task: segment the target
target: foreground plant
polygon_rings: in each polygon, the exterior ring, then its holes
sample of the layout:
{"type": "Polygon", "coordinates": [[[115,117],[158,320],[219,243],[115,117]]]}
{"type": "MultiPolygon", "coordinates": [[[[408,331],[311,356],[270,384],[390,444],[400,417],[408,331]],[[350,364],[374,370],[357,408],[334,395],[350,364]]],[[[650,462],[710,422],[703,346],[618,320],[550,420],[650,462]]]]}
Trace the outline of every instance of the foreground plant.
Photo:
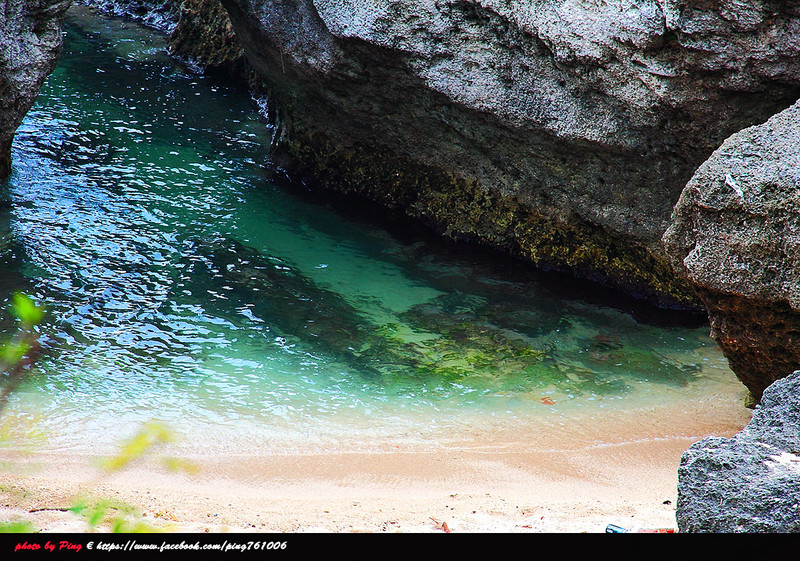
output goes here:
{"type": "MultiPolygon", "coordinates": [[[[44,310],[29,297],[19,292],[12,296],[11,311],[19,323],[17,331],[8,342],[0,346],[0,378],[2,385],[0,392],[0,415],[2,415],[11,395],[17,390],[33,366],[40,351],[38,327],[44,317],[44,310]]],[[[90,493],[82,493],[68,506],[44,510],[55,510],[74,513],[83,518],[87,531],[136,532],[168,531],[172,528],[159,528],[145,522],[135,507],[119,501],[91,497],[90,493]]],[[[156,447],[174,442],[174,435],[165,425],[152,421],[144,424],[136,434],[121,445],[116,454],[102,462],[100,466],[105,475],[110,475],[126,468],[134,462],[151,454],[156,447]]],[[[19,520],[15,521],[0,521],[0,533],[24,533],[39,531],[30,521],[19,520]]],[[[169,469],[193,472],[197,469],[193,464],[176,458],[164,458],[164,465],[169,469]]],[[[100,482],[95,481],[87,486],[94,487],[100,482]]],[[[6,431],[0,430],[0,439],[6,431]]],[[[5,423],[1,423],[0,428],[4,428],[5,423]]]]}
{"type": "Polygon", "coordinates": [[[12,297],[11,309],[14,316],[19,320],[20,324],[18,331],[11,340],[0,348],[0,372],[3,376],[4,382],[0,395],[0,414],[4,410],[12,393],[17,389],[32,366],[40,350],[39,335],[37,328],[44,315],[44,310],[35,304],[31,298],[21,293],[15,293],[12,297]]]}

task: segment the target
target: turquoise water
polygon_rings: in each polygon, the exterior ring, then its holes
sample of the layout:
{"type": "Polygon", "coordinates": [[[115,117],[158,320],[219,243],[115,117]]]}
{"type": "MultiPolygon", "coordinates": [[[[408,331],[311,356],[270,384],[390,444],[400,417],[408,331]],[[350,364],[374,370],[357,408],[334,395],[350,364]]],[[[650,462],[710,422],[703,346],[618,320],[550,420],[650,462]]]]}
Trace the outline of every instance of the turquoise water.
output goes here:
{"type": "MultiPolygon", "coordinates": [[[[335,442],[341,439],[415,439],[439,430],[505,423],[525,423],[532,418],[598,409],[630,410],[647,403],[677,403],[689,397],[740,388],[701,318],[668,317],[587,285],[540,274],[479,251],[429,238],[423,227],[400,223],[382,224],[376,213],[316,198],[268,171],[270,131],[245,91],[195,74],[166,56],[162,38],[131,24],[74,10],[68,20],[64,55],[16,136],[13,176],[0,189],[0,299],[7,301],[12,290],[25,290],[47,306],[48,320],[42,329],[46,352],[11,406],[18,415],[35,415],[56,446],[96,446],[116,440],[150,418],[162,420],[197,443],[335,442]]],[[[14,322],[3,316],[0,329],[10,334],[14,322]]]]}

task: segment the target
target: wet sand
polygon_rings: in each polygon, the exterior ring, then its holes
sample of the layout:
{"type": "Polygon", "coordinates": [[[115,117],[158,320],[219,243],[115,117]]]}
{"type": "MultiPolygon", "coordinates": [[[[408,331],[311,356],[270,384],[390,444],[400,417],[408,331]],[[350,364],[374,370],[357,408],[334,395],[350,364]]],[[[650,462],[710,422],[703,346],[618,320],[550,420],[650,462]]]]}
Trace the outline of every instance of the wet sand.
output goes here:
{"type": "Polygon", "coordinates": [[[604,532],[607,525],[651,529],[676,527],[677,470],[681,454],[694,442],[708,435],[732,436],[748,422],[751,413],[728,394],[667,406],[643,408],[634,412],[593,413],[571,418],[553,416],[527,426],[466,427],[458,434],[442,434],[425,442],[341,442],[329,447],[271,447],[267,445],[214,450],[187,443],[175,449],[153,450],[146,461],[111,475],[95,467],[97,458],[90,450],[80,453],[40,449],[27,456],[3,452],[5,469],[0,474],[0,520],[25,519],[44,532],[87,532],[85,520],[63,509],[75,503],[77,496],[88,495],[130,505],[143,522],[173,532],[604,532]],[[193,463],[197,472],[165,470],[159,459],[167,453],[193,463]]]}

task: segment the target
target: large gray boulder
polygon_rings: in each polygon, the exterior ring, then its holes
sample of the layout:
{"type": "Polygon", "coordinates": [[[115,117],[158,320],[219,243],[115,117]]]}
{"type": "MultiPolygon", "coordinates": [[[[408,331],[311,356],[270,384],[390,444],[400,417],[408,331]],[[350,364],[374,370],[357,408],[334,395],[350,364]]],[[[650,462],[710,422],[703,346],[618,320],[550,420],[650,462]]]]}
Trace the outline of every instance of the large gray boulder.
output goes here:
{"type": "Polygon", "coordinates": [[[712,337],[719,343],[732,368],[757,401],[765,388],[774,381],[800,368],[800,106],[799,102],[769,119],[766,123],[748,128],[732,136],[699,168],[685,188],[674,210],[671,224],[664,237],[665,248],[675,268],[696,287],[709,313],[712,337]]]}
{"type": "Polygon", "coordinates": [[[324,186],[369,198],[423,220],[450,236],[486,243],[547,268],[566,269],[666,305],[693,306],[697,300],[688,285],[672,273],[660,242],[676,200],[694,171],[728,135],[784,109],[800,96],[800,53],[795,40],[800,30],[800,3],[793,1],[610,0],[602,3],[567,0],[222,0],[249,60],[271,90],[274,113],[280,125],[279,147],[288,157],[281,164],[308,171],[324,186]]]}
{"type": "Polygon", "coordinates": [[[772,384],[764,393],[761,403],[755,410],[751,421],[741,432],[730,439],[714,437],[697,442],[683,454],[679,469],[678,495],[676,516],[679,532],[800,532],[800,370],[772,384]]]}
{"type": "Polygon", "coordinates": [[[64,13],[71,0],[4,0],[0,5],[0,181],[8,175],[11,165],[11,147],[16,130],[33,103],[45,79],[55,67],[62,45],[61,27],[64,13]]]}

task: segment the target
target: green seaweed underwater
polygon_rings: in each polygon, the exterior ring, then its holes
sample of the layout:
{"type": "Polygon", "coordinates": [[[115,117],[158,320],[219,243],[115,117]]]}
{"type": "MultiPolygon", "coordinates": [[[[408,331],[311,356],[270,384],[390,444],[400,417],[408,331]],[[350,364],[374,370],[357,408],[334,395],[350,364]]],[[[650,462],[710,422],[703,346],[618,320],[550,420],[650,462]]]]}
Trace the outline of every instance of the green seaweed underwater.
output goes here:
{"type": "Polygon", "coordinates": [[[505,300],[457,291],[446,293],[396,314],[394,320],[378,323],[338,293],[317,284],[282,257],[267,256],[231,238],[188,241],[184,285],[207,305],[211,304],[230,314],[244,307],[267,325],[276,340],[351,366],[371,380],[389,385],[437,379],[474,385],[480,388],[529,391],[533,388],[556,388],[571,395],[624,393],[636,379],[675,385],[687,385],[701,369],[670,360],[669,356],[600,332],[585,336],[586,326],[575,325],[566,315],[524,309],[512,298],[505,300]]]}

